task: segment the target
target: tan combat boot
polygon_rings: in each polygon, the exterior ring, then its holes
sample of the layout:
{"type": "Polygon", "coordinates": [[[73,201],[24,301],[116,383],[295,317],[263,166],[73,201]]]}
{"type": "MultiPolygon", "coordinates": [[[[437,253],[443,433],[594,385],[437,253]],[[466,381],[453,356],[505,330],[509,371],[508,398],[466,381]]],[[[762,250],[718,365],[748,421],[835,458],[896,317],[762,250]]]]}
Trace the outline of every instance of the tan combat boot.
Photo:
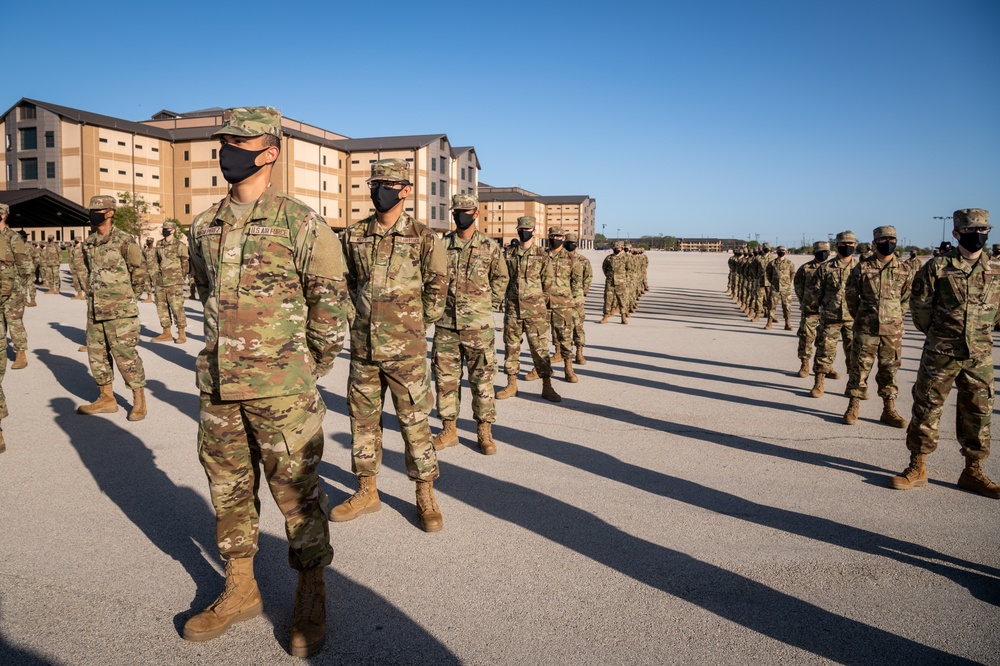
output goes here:
{"type": "Polygon", "coordinates": [[[768,316],[766,321],[765,330],[769,330],[773,328],[772,327],[774,320],[772,317],[768,316]]]}
{"type": "Polygon", "coordinates": [[[455,420],[443,420],[443,428],[433,439],[433,445],[435,450],[441,450],[447,447],[454,446],[459,442],[457,433],[455,420]]]}
{"type": "Polygon", "coordinates": [[[835,380],[839,379],[839,373],[837,373],[834,369],[830,368],[826,374],[827,378],[832,379],[830,380],[835,380]]]}
{"type": "Polygon", "coordinates": [[[496,446],[492,438],[491,423],[487,422],[480,422],[477,426],[477,437],[481,452],[485,455],[492,455],[496,453],[496,446]]]}
{"type": "Polygon", "coordinates": [[[37,305],[34,295],[26,305],[28,307],[37,307],[37,305]]]}
{"type": "Polygon", "coordinates": [[[225,588],[221,595],[205,610],[186,621],[183,630],[183,639],[190,641],[199,642],[211,640],[225,633],[232,624],[251,619],[262,613],[263,605],[253,571],[253,557],[248,557],[227,561],[225,588]]]}
{"type": "Polygon", "coordinates": [[[330,521],[335,522],[345,522],[354,519],[363,514],[373,513],[381,510],[381,504],[376,485],[376,476],[358,476],[358,482],[359,486],[357,491],[348,499],[331,510],[330,521]]]}
{"type": "Polygon", "coordinates": [[[784,319],[785,322],[784,329],[788,331],[792,330],[792,327],[790,321],[790,316],[786,315],[784,319]]]}
{"type": "Polygon", "coordinates": [[[150,342],[159,342],[172,341],[173,339],[170,327],[164,327],[163,332],[158,336],[151,338],[150,342]]]}
{"type": "Polygon", "coordinates": [[[909,489],[927,485],[928,481],[926,468],[925,466],[926,454],[911,453],[910,463],[906,469],[898,475],[891,478],[889,484],[892,489],[909,489]]]}
{"type": "Polygon", "coordinates": [[[298,581],[295,594],[294,612],[291,630],[289,653],[295,657],[308,658],[320,651],[324,645],[327,631],[326,622],[326,591],[324,578],[325,566],[298,572],[298,581]]]}
{"type": "Polygon", "coordinates": [[[578,383],[578,376],[574,373],[573,363],[572,359],[567,357],[564,362],[565,374],[565,378],[566,382],[571,383],[578,383]]]}
{"type": "Polygon", "coordinates": [[[847,425],[853,425],[857,422],[860,403],[859,398],[854,397],[850,397],[849,401],[849,405],[842,419],[843,423],[847,425]]]}
{"type": "Polygon", "coordinates": [[[554,363],[559,363],[563,360],[561,348],[557,346],[557,348],[554,355],[551,356],[551,363],[556,364],[554,363]]]}
{"type": "Polygon", "coordinates": [[[818,398],[823,396],[824,392],[824,385],[825,373],[817,373],[815,376],[815,382],[813,387],[810,392],[811,397],[818,398]]]}
{"type": "Polygon", "coordinates": [[[133,405],[132,409],[127,416],[127,420],[132,421],[139,421],[144,419],[147,414],[144,388],[133,389],[133,405]]]}
{"type": "Polygon", "coordinates": [[[178,329],[178,334],[176,339],[174,340],[175,344],[181,344],[186,343],[187,340],[185,331],[185,327],[181,326],[178,329]]]}
{"type": "Polygon", "coordinates": [[[805,358],[801,360],[801,364],[800,368],[797,373],[797,376],[803,378],[807,377],[809,374],[809,358],[805,358]]]}
{"type": "Polygon", "coordinates": [[[86,352],[88,351],[88,347],[86,345],[82,345],[78,347],[78,352],[86,352]]]}
{"type": "Polygon", "coordinates": [[[27,360],[26,355],[24,350],[19,350],[15,352],[15,358],[11,366],[13,370],[21,369],[25,368],[27,364],[27,360]]]}
{"type": "Polygon", "coordinates": [[[577,345],[576,350],[575,363],[579,365],[586,365],[587,363],[583,351],[584,345],[577,345]]]}
{"type": "Polygon", "coordinates": [[[609,314],[607,313],[606,312],[598,322],[598,324],[603,324],[607,323],[609,318],[609,314]]]}
{"type": "Polygon", "coordinates": [[[561,402],[561,398],[557,392],[553,388],[551,382],[551,377],[545,377],[543,380],[543,387],[541,395],[545,399],[552,402],[561,402]]]}
{"type": "Polygon", "coordinates": [[[507,377],[507,386],[496,394],[496,399],[501,400],[513,397],[517,395],[517,384],[516,375],[510,374],[507,377]]]}
{"type": "Polygon", "coordinates": [[[534,381],[539,379],[539,376],[537,372],[537,368],[533,368],[529,373],[525,375],[524,380],[527,381],[534,381]]]}
{"type": "Polygon", "coordinates": [[[625,312],[621,312],[621,324],[626,325],[628,324],[628,316],[625,312]]]}
{"type": "Polygon", "coordinates": [[[879,420],[881,422],[897,428],[906,428],[909,422],[899,415],[895,409],[893,398],[884,398],[884,408],[879,420]]]}
{"type": "Polygon", "coordinates": [[[118,406],[114,396],[113,389],[111,384],[99,386],[100,393],[99,397],[91,404],[79,406],[76,411],[80,414],[89,415],[105,413],[113,413],[118,411],[118,406]]]}
{"type": "Polygon", "coordinates": [[[440,510],[433,493],[433,481],[428,481],[416,480],[416,500],[421,526],[424,531],[429,532],[435,532],[440,531],[443,527],[443,518],[440,510]]]}
{"type": "Polygon", "coordinates": [[[994,499],[1000,499],[1000,486],[990,480],[983,470],[981,460],[967,459],[965,469],[962,473],[957,483],[958,487],[994,499]]]}
{"type": "Polygon", "coordinates": [[[147,293],[147,294],[146,298],[141,302],[146,303],[153,302],[153,300],[154,300],[152,295],[147,293]]]}
{"type": "Polygon", "coordinates": [[[760,316],[759,312],[754,312],[752,317],[751,320],[753,322],[759,322],[761,317],[760,316]]]}

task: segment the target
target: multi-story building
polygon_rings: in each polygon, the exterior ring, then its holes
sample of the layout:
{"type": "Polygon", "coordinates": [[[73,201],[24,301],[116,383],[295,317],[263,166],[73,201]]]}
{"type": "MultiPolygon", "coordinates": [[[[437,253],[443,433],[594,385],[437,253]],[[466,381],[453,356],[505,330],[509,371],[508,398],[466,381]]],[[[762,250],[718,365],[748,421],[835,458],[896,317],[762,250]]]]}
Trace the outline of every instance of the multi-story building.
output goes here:
{"type": "Polygon", "coordinates": [[[576,231],[579,236],[579,247],[586,249],[593,248],[596,212],[596,201],[587,195],[555,196],[543,196],[519,187],[496,187],[479,182],[480,229],[498,242],[504,243],[516,237],[516,224],[519,217],[527,215],[536,218],[536,234],[544,244],[549,228],[557,226],[566,231],[576,231]]]}

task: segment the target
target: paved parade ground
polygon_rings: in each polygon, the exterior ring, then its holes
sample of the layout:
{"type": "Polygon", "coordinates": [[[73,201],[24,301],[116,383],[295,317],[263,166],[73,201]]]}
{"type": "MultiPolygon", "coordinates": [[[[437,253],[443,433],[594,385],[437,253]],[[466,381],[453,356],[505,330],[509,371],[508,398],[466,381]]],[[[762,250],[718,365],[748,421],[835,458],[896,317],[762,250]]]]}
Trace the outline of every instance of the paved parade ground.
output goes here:
{"type": "MultiPolygon", "coordinates": [[[[325,649],[309,661],[320,664],[547,664],[1000,663],[1000,503],[955,488],[963,463],[955,438],[954,391],[946,408],[941,446],[929,459],[930,485],[911,491],[889,490],[886,482],[909,462],[902,431],[878,423],[882,405],[873,388],[855,426],[844,426],[846,371],[841,349],[824,398],[810,398],[811,379],[798,379],[795,333],[750,322],[725,294],[728,254],[648,253],[650,288],[628,326],[598,323],[603,295],[602,253],[589,251],[596,277],[587,301],[587,364],[576,368],[579,384],[566,384],[557,365],[559,405],[541,400],[541,382],[519,382],[520,396],[498,403],[495,457],[479,454],[468,389],[464,387],[459,446],[440,452],[441,476],[434,486],[446,527],[437,535],[421,532],[390,400],[379,484],[383,511],[330,526],[335,555],[327,574],[330,631],[325,649]]],[[[125,421],[131,394],[118,377],[114,387],[123,409],[112,415],[82,417],[73,410],[98,395],[83,352],[86,303],[38,293],[38,307],[25,310],[29,347],[27,369],[7,372],[3,384],[12,416],[2,422],[8,450],[0,456],[0,664],[273,664],[302,662],[286,654],[296,574],[287,566],[282,516],[262,488],[261,551],[255,561],[265,612],[210,643],[188,643],[179,636],[184,621],[219,595],[224,577],[214,542],[214,516],[196,449],[198,406],[192,364],[203,343],[201,304],[188,300],[189,338],[185,345],[146,342],[160,332],[153,303],[140,305],[150,415],[139,423],[125,421]]],[[[346,349],[321,385],[329,411],[325,422],[326,452],[319,472],[332,507],[354,492],[345,391],[349,361],[346,349]]],[[[908,419],[922,339],[907,319],[898,408],[908,419]]],[[[984,465],[995,481],[1000,475],[1000,455],[984,465]]],[[[525,344],[521,367],[531,365],[525,344]]]]}

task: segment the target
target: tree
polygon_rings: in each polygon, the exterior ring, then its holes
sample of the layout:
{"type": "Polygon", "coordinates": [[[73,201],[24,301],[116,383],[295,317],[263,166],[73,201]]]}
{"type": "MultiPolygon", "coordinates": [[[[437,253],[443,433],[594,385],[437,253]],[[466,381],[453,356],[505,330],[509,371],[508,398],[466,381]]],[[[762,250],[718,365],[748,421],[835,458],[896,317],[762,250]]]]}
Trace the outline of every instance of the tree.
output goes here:
{"type": "Polygon", "coordinates": [[[594,242],[595,244],[607,242],[607,239],[604,234],[600,233],[595,233],[594,242]]]}
{"type": "Polygon", "coordinates": [[[137,237],[141,235],[143,218],[148,214],[150,206],[140,195],[134,195],[129,192],[119,192],[117,196],[119,203],[115,211],[113,222],[115,226],[133,236],[137,237]]]}

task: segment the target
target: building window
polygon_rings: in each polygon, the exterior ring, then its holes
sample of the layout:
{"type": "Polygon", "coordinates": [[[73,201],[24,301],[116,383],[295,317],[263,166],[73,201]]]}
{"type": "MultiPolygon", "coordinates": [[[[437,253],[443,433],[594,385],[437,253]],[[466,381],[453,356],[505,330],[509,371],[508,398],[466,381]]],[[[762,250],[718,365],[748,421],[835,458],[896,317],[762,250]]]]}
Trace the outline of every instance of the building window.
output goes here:
{"type": "Polygon", "coordinates": [[[190,214],[190,204],[185,204],[184,207],[185,214],[190,214]]]}
{"type": "Polygon", "coordinates": [[[20,120],[31,120],[36,118],[36,107],[34,104],[26,103],[20,107],[20,120]]]}
{"type": "Polygon", "coordinates": [[[9,150],[11,149],[11,134],[7,132],[6,137],[6,149],[9,150]]]}
{"type": "Polygon", "coordinates": [[[55,142],[54,131],[46,131],[44,135],[45,143],[45,148],[55,148],[55,142]]]}
{"type": "Polygon", "coordinates": [[[153,147],[152,149],[151,147],[152,152],[159,152],[159,149],[157,147],[153,147]]]}
{"type": "Polygon", "coordinates": [[[466,171],[464,167],[462,168],[461,169],[461,179],[464,180],[466,179],[466,171]]]}
{"type": "Polygon", "coordinates": [[[183,161],[189,161],[189,151],[183,151],[183,161]]]}
{"type": "Polygon", "coordinates": [[[12,181],[13,179],[13,168],[11,164],[6,164],[6,177],[7,181],[12,181]]]}
{"type": "Polygon", "coordinates": [[[446,175],[447,171],[447,164],[446,160],[443,156],[441,159],[441,173],[446,175]]]}
{"type": "Polygon", "coordinates": [[[325,166],[326,166],[327,162],[327,159],[325,155],[323,155],[322,158],[322,165],[325,166]]]}
{"type": "Polygon", "coordinates": [[[217,149],[214,149],[214,147],[211,151],[211,159],[213,160],[217,159],[217,149]]]}
{"type": "Polygon", "coordinates": [[[436,210],[438,210],[434,207],[431,207],[431,218],[432,220],[436,220],[436,210]]]}
{"type": "Polygon", "coordinates": [[[443,138],[441,139],[440,140],[440,148],[442,151],[446,149],[446,142],[444,138],[443,138]]]}
{"type": "Polygon", "coordinates": [[[353,184],[352,187],[352,189],[359,189],[360,186],[357,184],[353,184]]]}
{"type": "Polygon", "coordinates": [[[154,174],[152,177],[152,179],[157,180],[159,179],[159,176],[154,174]]]}
{"type": "Polygon", "coordinates": [[[212,175],[212,185],[213,187],[217,186],[217,176],[212,175]]]}
{"type": "Polygon", "coordinates": [[[122,146],[122,147],[126,146],[126,143],[123,141],[118,141],[117,144],[118,146],[122,146]]]}
{"type": "Polygon", "coordinates": [[[338,159],[338,169],[342,168],[342,160],[340,159],[338,159]]]}
{"type": "Polygon", "coordinates": [[[353,208],[352,211],[352,213],[359,213],[360,211],[359,209],[355,208],[353,208]]]}
{"type": "Polygon", "coordinates": [[[338,207],[338,218],[342,218],[343,217],[342,208],[338,207]]]}
{"type": "Polygon", "coordinates": [[[37,180],[38,175],[37,168],[38,162],[36,158],[20,159],[21,169],[21,180],[37,180]]]}
{"type": "Polygon", "coordinates": [[[135,174],[137,178],[141,178],[143,177],[143,173],[137,172],[135,174]]]}
{"type": "Polygon", "coordinates": [[[33,150],[37,148],[37,128],[23,128],[19,130],[21,147],[22,150],[33,150]]]}
{"type": "Polygon", "coordinates": [[[106,168],[101,168],[98,170],[102,173],[107,173],[110,171],[106,168]]]}
{"type": "Polygon", "coordinates": [[[118,170],[118,174],[121,175],[127,175],[125,170],[118,170]]]}
{"type": "Polygon", "coordinates": [[[437,158],[433,157],[431,159],[431,171],[436,171],[437,169],[437,158]]]}
{"type": "Polygon", "coordinates": [[[325,206],[323,206],[323,213],[322,211],[323,216],[326,216],[327,214],[327,207],[325,206]]]}
{"type": "Polygon", "coordinates": [[[342,193],[342,184],[338,183],[338,193],[342,193]]]}
{"type": "Polygon", "coordinates": [[[436,196],[437,192],[436,183],[432,182],[431,185],[431,194],[432,196],[436,196]]]}
{"type": "Polygon", "coordinates": [[[440,181],[439,188],[439,192],[442,197],[447,196],[446,184],[445,181],[440,181]]]}
{"type": "Polygon", "coordinates": [[[190,179],[187,177],[185,177],[183,183],[184,181],[184,187],[186,188],[190,187],[190,179]]]}
{"type": "Polygon", "coordinates": [[[135,149],[139,150],[143,149],[143,146],[139,144],[136,144],[135,147],[135,149]]]}
{"type": "Polygon", "coordinates": [[[440,218],[441,220],[445,220],[447,219],[445,206],[443,204],[441,205],[440,206],[440,218]]]}
{"type": "Polygon", "coordinates": [[[106,138],[99,138],[99,143],[108,143],[108,139],[106,138]]]}
{"type": "Polygon", "coordinates": [[[406,162],[410,162],[412,163],[414,161],[413,158],[406,158],[405,160],[406,162]]]}
{"type": "Polygon", "coordinates": [[[322,190],[325,191],[327,190],[327,183],[324,179],[324,181],[322,181],[322,190]]]}
{"type": "Polygon", "coordinates": [[[352,165],[356,165],[360,164],[360,161],[358,160],[352,160],[352,165]]]}

